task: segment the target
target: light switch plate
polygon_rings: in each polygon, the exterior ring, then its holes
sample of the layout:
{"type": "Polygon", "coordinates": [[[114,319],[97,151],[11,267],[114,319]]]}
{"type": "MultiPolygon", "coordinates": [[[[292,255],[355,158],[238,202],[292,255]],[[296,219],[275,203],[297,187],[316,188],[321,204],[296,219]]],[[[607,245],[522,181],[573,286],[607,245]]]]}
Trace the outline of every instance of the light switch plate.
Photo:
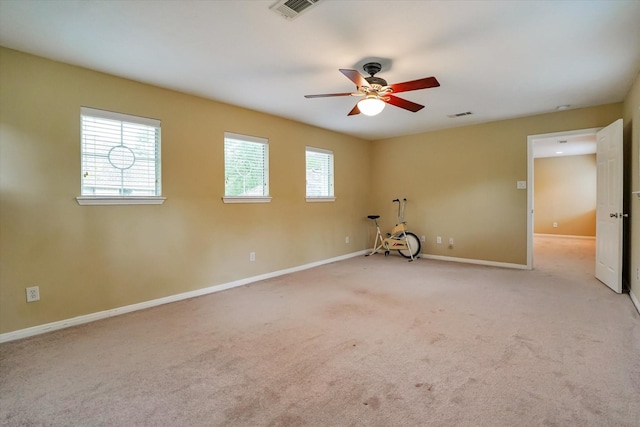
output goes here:
{"type": "Polygon", "coordinates": [[[517,189],[526,189],[527,187],[527,182],[525,181],[517,181],[517,189]]]}

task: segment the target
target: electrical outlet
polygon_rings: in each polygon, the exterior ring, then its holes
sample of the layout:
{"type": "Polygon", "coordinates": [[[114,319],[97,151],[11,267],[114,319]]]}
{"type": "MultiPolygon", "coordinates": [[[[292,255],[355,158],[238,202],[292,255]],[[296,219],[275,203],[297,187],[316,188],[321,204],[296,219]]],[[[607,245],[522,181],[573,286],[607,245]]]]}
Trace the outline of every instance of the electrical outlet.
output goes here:
{"type": "Polygon", "coordinates": [[[346,236],[345,239],[345,243],[347,244],[351,243],[350,242],[349,236],[346,236]]]}
{"type": "Polygon", "coordinates": [[[421,241],[424,242],[426,242],[426,236],[424,235],[421,236],[421,241]]]}
{"type": "Polygon", "coordinates": [[[442,239],[441,236],[437,236],[436,241],[437,244],[441,244],[442,243],[442,239]]]}
{"type": "Polygon", "coordinates": [[[26,296],[27,302],[32,302],[40,300],[39,290],[39,286],[32,286],[34,287],[30,287],[26,288],[26,296]]]}
{"type": "Polygon", "coordinates": [[[449,239],[449,244],[451,247],[454,243],[454,240],[451,236],[449,239]]]}
{"type": "Polygon", "coordinates": [[[256,257],[256,256],[255,252],[250,252],[249,256],[249,260],[251,261],[255,261],[256,257]]]}
{"type": "Polygon", "coordinates": [[[553,222],[553,228],[557,228],[558,227],[558,223],[557,222],[553,222]]]}

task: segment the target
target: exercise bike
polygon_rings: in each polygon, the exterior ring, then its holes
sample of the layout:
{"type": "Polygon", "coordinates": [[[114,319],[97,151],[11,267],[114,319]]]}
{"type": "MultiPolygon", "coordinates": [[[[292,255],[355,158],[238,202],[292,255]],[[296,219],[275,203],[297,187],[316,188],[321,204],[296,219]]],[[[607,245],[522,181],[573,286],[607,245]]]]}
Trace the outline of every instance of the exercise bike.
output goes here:
{"type": "Polygon", "coordinates": [[[404,220],[404,211],[407,199],[405,198],[401,200],[395,199],[392,201],[398,203],[398,222],[392,230],[391,233],[387,233],[385,238],[382,234],[378,222],[379,215],[369,215],[368,218],[374,221],[377,232],[374,247],[371,252],[364,256],[371,256],[384,248],[385,257],[389,255],[391,250],[397,250],[403,257],[408,258],[410,262],[417,258],[421,248],[421,244],[420,240],[414,233],[407,231],[406,224],[404,220]]]}

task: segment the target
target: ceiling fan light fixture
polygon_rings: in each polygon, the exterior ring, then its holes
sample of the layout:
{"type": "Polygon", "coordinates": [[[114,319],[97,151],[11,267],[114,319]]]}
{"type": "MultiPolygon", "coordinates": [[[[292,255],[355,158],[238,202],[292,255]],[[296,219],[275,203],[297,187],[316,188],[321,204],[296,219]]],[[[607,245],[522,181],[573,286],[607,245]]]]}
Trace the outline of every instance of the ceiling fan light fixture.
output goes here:
{"type": "Polygon", "coordinates": [[[385,106],[385,102],[380,99],[376,97],[366,97],[357,103],[359,111],[363,114],[369,116],[374,116],[378,114],[383,110],[385,106]]]}

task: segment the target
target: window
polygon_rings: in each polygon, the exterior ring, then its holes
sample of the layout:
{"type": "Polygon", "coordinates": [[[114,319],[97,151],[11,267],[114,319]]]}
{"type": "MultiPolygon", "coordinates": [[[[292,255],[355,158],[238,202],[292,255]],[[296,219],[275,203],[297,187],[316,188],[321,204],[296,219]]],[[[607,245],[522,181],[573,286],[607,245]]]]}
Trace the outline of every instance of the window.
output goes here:
{"type": "Polygon", "coordinates": [[[334,201],[334,168],[333,151],[311,147],[306,147],[306,195],[307,201],[334,201]]]}
{"type": "Polygon", "coordinates": [[[158,204],[164,201],[161,195],[160,130],[160,121],[152,119],[82,107],[81,112],[81,196],[77,198],[79,204],[158,204]]]}
{"type": "Polygon", "coordinates": [[[268,139],[225,132],[224,137],[225,194],[223,201],[227,203],[257,203],[270,201],[269,192],[268,139]]]}

